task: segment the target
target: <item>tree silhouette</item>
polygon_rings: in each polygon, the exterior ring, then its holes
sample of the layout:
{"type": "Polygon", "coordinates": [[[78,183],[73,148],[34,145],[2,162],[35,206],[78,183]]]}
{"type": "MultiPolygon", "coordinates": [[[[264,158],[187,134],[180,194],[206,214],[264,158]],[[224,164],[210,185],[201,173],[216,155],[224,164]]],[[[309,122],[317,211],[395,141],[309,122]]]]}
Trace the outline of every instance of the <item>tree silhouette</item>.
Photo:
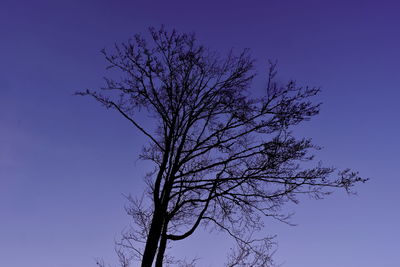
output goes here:
{"type": "Polygon", "coordinates": [[[296,138],[291,132],[292,127],[318,114],[320,105],[309,100],[319,92],[319,88],[297,86],[293,80],[282,86],[275,81],[276,67],[274,63],[270,63],[267,79],[267,84],[262,97],[253,97],[249,89],[254,76],[253,61],[247,49],[236,55],[232,52],[222,56],[198,44],[194,34],[187,34],[151,28],[149,39],[136,35],[133,40],[116,46],[111,54],[103,50],[104,55],[111,67],[123,74],[121,79],[105,79],[107,85],[101,90],[88,90],[77,94],[92,96],[107,108],[116,110],[150,140],[144,148],[140,158],[154,162],[155,169],[145,177],[148,189],[141,199],[130,197],[132,205],[127,209],[137,226],[123,235],[118,252],[122,266],[128,266],[131,259],[140,260],[142,267],[161,266],[171,260],[165,253],[168,243],[185,239],[194,233],[200,226],[213,227],[224,231],[236,241],[237,247],[228,258],[227,266],[267,266],[271,261],[269,250],[272,240],[268,237],[257,239],[255,233],[262,228],[262,218],[268,216],[286,222],[288,218],[280,209],[287,202],[296,202],[298,194],[307,194],[320,198],[329,193],[329,188],[344,188],[349,192],[354,183],[366,181],[350,170],[341,171],[334,175],[335,169],[314,162],[310,151],[317,148],[308,138],[296,138]],[[154,122],[154,129],[145,126],[137,117],[137,111],[145,112],[154,122]],[[131,252],[125,255],[122,249],[127,249],[131,252]]]}

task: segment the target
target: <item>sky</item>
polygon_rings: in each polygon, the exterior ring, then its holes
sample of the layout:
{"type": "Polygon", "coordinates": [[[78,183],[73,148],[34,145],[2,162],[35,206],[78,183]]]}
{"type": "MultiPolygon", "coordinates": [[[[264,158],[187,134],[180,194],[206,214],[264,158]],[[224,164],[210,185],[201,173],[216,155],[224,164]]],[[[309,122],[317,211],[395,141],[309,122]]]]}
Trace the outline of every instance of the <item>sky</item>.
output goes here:
{"type": "MultiPolygon", "coordinates": [[[[400,4],[395,1],[324,1],[320,0],[242,1],[193,1],[61,0],[35,1],[3,0],[0,7],[0,267],[80,267],[95,266],[95,259],[103,257],[106,262],[115,263],[114,241],[130,222],[123,209],[127,202],[123,195],[139,195],[144,187],[142,177],[151,167],[137,158],[146,139],[115,112],[108,111],[90,99],[72,95],[78,90],[101,87],[106,65],[100,52],[101,48],[112,48],[115,43],[124,42],[137,33],[145,33],[148,27],[164,25],[182,32],[196,32],[199,42],[218,51],[249,48],[255,60],[260,79],[265,75],[268,59],[277,60],[280,80],[296,79],[300,84],[321,86],[322,92],[318,99],[324,103],[320,115],[300,128],[298,132],[311,138],[324,149],[317,155],[326,165],[357,170],[370,181],[357,187],[358,196],[349,196],[341,190],[323,200],[302,199],[299,205],[288,205],[286,211],[295,213],[292,221],[298,225],[294,227],[268,220],[263,233],[276,236],[278,244],[274,259],[285,267],[394,267],[399,266],[398,254],[400,231],[399,157],[400,143],[399,99],[400,19],[398,15],[400,4]]],[[[177,244],[173,250],[174,255],[202,257],[199,266],[221,266],[227,251],[225,236],[201,233],[177,244]]]]}

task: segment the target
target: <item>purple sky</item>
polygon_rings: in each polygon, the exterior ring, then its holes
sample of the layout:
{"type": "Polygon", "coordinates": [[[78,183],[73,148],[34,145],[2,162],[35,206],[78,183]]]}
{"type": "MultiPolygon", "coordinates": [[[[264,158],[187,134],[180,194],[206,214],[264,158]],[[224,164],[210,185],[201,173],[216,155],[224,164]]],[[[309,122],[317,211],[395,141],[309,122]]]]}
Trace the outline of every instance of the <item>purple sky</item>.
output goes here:
{"type": "MultiPolygon", "coordinates": [[[[2,0],[0,9],[0,267],[81,267],[94,266],[94,258],[101,257],[112,264],[114,260],[113,241],[130,221],[122,208],[127,203],[122,194],[138,194],[143,187],[142,176],[150,167],[137,159],[144,139],[117,113],[105,110],[91,99],[72,96],[75,91],[87,88],[98,88],[102,83],[105,63],[99,51],[104,47],[111,48],[114,42],[121,42],[151,26],[165,25],[183,31],[195,31],[201,43],[219,50],[250,48],[256,60],[259,73],[264,73],[267,59],[278,59],[281,79],[293,78],[303,84],[323,86],[320,100],[324,102],[321,114],[300,131],[324,147],[319,157],[328,165],[359,170],[363,176],[372,178],[367,184],[358,186],[358,197],[339,192],[321,201],[304,199],[298,206],[288,206],[287,210],[297,212],[292,221],[299,225],[294,227],[267,221],[266,234],[276,234],[279,245],[275,259],[286,267],[397,267],[400,261],[398,256],[400,231],[399,193],[400,151],[399,89],[400,29],[399,4],[394,1],[325,1],[318,0],[242,1],[140,1],[115,1],[38,0],[34,1],[2,0]]],[[[176,245],[174,255],[203,257],[198,266],[221,266],[227,249],[221,236],[202,234],[176,245]]]]}

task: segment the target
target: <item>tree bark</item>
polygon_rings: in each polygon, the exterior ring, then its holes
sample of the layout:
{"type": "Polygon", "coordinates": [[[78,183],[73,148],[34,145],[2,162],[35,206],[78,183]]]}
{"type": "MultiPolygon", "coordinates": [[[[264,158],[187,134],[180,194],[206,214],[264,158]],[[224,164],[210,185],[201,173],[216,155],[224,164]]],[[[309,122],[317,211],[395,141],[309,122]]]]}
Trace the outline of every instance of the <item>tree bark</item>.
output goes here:
{"type": "Polygon", "coordinates": [[[159,247],[158,249],[156,261],[155,267],[162,267],[163,265],[163,261],[166,248],[167,240],[167,222],[164,222],[163,231],[162,229],[162,234],[159,247]]]}
{"type": "Polygon", "coordinates": [[[156,210],[155,210],[154,214],[147,239],[145,248],[142,259],[141,267],[151,267],[155,257],[157,251],[158,245],[160,239],[163,223],[163,219],[162,212],[158,209],[156,210]]]}

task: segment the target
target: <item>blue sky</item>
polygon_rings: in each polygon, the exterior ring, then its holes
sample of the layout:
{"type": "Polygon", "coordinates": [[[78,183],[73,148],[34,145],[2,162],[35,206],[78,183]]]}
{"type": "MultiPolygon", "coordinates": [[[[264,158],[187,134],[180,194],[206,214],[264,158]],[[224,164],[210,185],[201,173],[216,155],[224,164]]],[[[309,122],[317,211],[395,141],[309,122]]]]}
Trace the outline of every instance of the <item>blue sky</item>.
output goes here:
{"type": "MultiPolygon", "coordinates": [[[[113,241],[130,222],[124,211],[125,200],[122,194],[139,194],[144,186],[142,177],[151,167],[137,158],[145,139],[115,112],[105,110],[91,99],[73,96],[73,92],[87,88],[99,88],[105,73],[105,62],[100,52],[103,47],[111,48],[115,42],[122,42],[151,26],[165,25],[183,32],[195,31],[201,43],[221,51],[250,48],[260,77],[254,84],[254,90],[261,86],[268,58],[279,61],[279,79],[296,79],[300,84],[321,86],[323,91],[319,98],[324,103],[319,116],[299,129],[299,133],[310,137],[324,148],[318,155],[324,163],[342,168],[351,167],[372,180],[357,188],[358,196],[348,196],[343,192],[337,192],[326,199],[317,201],[304,198],[298,206],[289,205],[286,210],[297,212],[292,221],[298,226],[292,227],[267,220],[265,234],[277,234],[278,249],[275,259],[288,267],[353,267],[398,266],[399,212],[399,173],[400,125],[398,117],[400,40],[398,5],[395,1],[221,1],[42,1],[14,1],[4,0],[0,9],[1,58],[0,75],[0,266],[65,267],[94,266],[94,258],[101,257],[110,262],[114,260],[113,241]]],[[[175,246],[173,253],[180,256],[195,254],[202,257],[201,266],[220,266],[227,248],[225,237],[201,233],[175,246]]]]}

